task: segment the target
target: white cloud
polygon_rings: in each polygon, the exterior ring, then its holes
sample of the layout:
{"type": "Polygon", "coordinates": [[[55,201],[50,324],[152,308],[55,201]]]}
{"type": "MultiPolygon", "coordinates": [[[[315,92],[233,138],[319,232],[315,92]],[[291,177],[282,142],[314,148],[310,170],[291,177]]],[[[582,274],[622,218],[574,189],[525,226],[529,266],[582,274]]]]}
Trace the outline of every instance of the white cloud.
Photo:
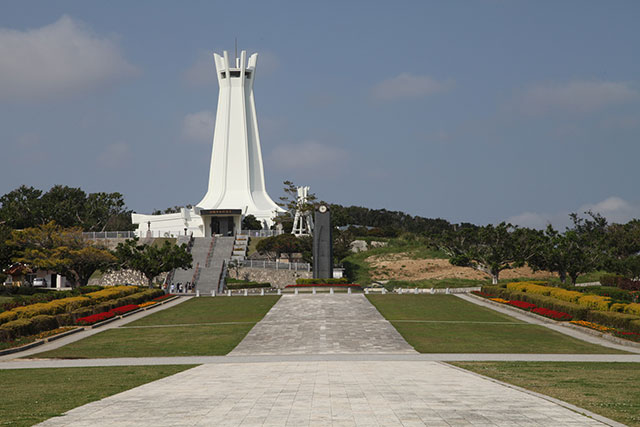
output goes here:
{"type": "MultiPolygon", "coordinates": [[[[613,196],[596,203],[583,205],[573,211],[583,216],[584,212],[589,211],[600,214],[606,218],[609,223],[625,223],[635,218],[640,218],[640,204],[634,204],[616,196],[613,196]]],[[[526,227],[541,229],[546,228],[547,224],[551,224],[557,229],[564,230],[565,227],[570,225],[569,211],[565,212],[547,213],[527,212],[508,218],[507,221],[511,223],[526,227]]]]}
{"type": "Polygon", "coordinates": [[[138,70],[124,59],[118,47],[113,40],[93,34],[80,22],[76,21],[65,15],[52,24],[40,28],[23,31],[0,29],[0,96],[21,99],[29,99],[40,98],[62,94],[77,93],[98,87],[120,78],[136,74],[138,70]]]}
{"type": "Polygon", "coordinates": [[[443,81],[439,81],[429,76],[413,75],[409,73],[402,73],[397,76],[383,81],[379,83],[372,88],[372,96],[377,99],[382,100],[389,100],[407,98],[418,98],[449,90],[454,86],[452,80],[443,81]]]}
{"type": "Polygon", "coordinates": [[[98,163],[105,168],[118,169],[128,164],[131,159],[131,151],[129,145],[123,142],[117,142],[106,147],[97,157],[98,163]]]}
{"type": "Polygon", "coordinates": [[[210,144],[212,142],[214,129],[215,117],[215,113],[209,110],[206,110],[190,114],[189,114],[183,119],[182,130],[182,137],[186,140],[210,144]]]}
{"type": "Polygon", "coordinates": [[[338,172],[346,163],[348,158],[348,154],[345,150],[313,141],[306,141],[299,144],[283,144],[275,147],[269,156],[270,163],[277,168],[293,172],[299,172],[312,173],[322,171],[338,172]]]}
{"type": "Polygon", "coordinates": [[[188,69],[183,73],[183,77],[186,82],[192,85],[197,86],[210,85],[216,83],[216,71],[212,52],[201,52],[196,60],[189,69],[188,69]]]}
{"type": "Polygon", "coordinates": [[[560,112],[577,113],[587,113],[597,111],[608,107],[625,103],[639,98],[640,93],[628,82],[620,82],[575,80],[564,84],[539,84],[531,86],[524,91],[519,102],[523,111],[529,114],[540,114],[560,112]]]}

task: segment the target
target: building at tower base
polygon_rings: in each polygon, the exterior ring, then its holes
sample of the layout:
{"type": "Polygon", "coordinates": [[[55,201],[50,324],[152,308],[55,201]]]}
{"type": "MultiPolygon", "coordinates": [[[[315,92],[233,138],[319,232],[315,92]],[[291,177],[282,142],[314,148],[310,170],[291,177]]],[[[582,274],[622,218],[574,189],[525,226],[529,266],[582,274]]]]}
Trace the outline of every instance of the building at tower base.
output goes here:
{"type": "Polygon", "coordinates": [[[235,64],[231,66],[228,53],[224,51],[222,56],[214,53],[217,79],[220,86],[213,142],[208,189],[202,200],[194,208],[184,208],[178,213],[159,215],[132,214],[132,222],[138,225],[136,232],[139,237],[173,236],[192,234],[196,237],[201,237],[219,234],[226,235],[234,234],[240,231],[243,217],[253,214],[263,225],[266,230],[273,224],[273,218],[279,213],[284,211],[269,196],[266,191],[260,142],[253,90],[253,84],[256,74],[257,52],[250,56],[247,61],[246,51],[242,51],[240,57],[235,59],[235,64]]]}

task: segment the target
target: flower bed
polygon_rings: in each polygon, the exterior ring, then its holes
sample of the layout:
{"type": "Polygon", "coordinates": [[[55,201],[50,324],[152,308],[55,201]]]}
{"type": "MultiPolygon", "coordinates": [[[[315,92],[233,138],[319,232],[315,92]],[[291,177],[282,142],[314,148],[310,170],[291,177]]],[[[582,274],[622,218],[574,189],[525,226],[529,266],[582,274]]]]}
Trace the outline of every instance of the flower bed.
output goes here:
{"type": "Polygon", "coordinates": [[[490,298],[491,301],[495,301],[496,302],[508,304],[509,302],[510,301],[500,298],[490,298]]]}
{"type": "Polygon", "coordinates": [[[158,303],[155,301],[149,301],[141,304],[139,304],[140,309],[141,308],[147,307],[158,303]]]}
{"type": "Polygon", "coordinates": [[[527,302],[515,300],[511,300],[506,303],[508,304],[521,309],[527,310],[531,310],[537,307],[535,304],[527,302]]]}
{"type": "Polygon", "coordinates": [[[333,284],[327,283],[320,283],[316,284],[294,284],[285,286],[285,288],[304,288],[319,287],[317,288],[324,287],[345,287],[360,288],[360,285],[356,284],[349,284],[337,283],[333,284]]]}
{"type": "Polygon", "coordinates": [[[542,307],[538,307],[531,310],[534,313],[556,320],[571,320],[572,316],[567,313],[557,311],[548,309],[542,307]]]}
{"type": "Polygon", "coordinates": [[[486,298],[492,298],[496,297],[495,295],[487,293],[480,291],[471,291],[472,294],[486,298]]]}
{"type": "Polygon", "coordinates": [[[76,320],[76,324],[83,326],[89,325],[109,319],[126,313],[135,310],[140,306],[132,304],[123,306],[117,307],[105,312],[92,315],[80,318],[76,320]]]}
{"type": "Polygon", "coordinates": [[[160,296],[153,299],[153,301],[160,301],[176,296],[173,294],[166,294],[161,296],[160,296]]]}
{"type": "Polygon", "coordinates": [[[131,311],[137,310],[140,306],[133,304],[128,304],[130,305],[120,306],[122,307],[117,307],[111,310],[110,311],[117,315],[121,315],[131,311]]]}
{"type": "Polygon", "coordinates": [[[571,323],[601,332],[610,333],[617,337],[638,342],[640,342],[640,333],[634,332],[630,332],[621,330],[614,328],[609,327],[592,322],[584,321],[571,321],[571,323]]]}
{"type": "Polygon", "coordinates": [[[76,324],[82,326],[89,325],[109,319],[115,317],[114,313],[110,311],[100,313],[84,317],[76,320],[76,324]]]}

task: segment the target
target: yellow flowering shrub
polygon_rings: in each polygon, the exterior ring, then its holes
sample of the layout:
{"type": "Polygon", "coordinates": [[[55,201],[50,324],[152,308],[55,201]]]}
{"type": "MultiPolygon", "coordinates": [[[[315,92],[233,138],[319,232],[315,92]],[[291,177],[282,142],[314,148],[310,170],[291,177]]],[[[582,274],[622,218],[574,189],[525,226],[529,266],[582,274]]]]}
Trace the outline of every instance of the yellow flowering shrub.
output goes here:
{"type": "Polygon", "coordinates": [[[507,284],[507,289],[515,291],[546,296],[551,296],[558,299],[569,302],[577,302],[579,298],[583,296],[584,294],[575,291],[571,291],[559,288],[537,284],[540,282],[513,282],[507,284]]]}
{"type": "Polygon", "coordinates": [[[626,305],[624,312],[629,314],[636,315],[640,315],[640,303],[631,303],[626,305]]]}
{"type": "Polygon", "coordinates": [[[596,295],[584,295],[577,300],[578,304],[582,306],[594,309],[604,311],[608,311],[611,300],[609,297],[602,296],[596,295]]]}
{"type": "Polygon", "coordinates": [[[0,324],[1,324],[14,320],[18,317],[17,313],[11,310],[12,311],[7,311],[0,313],[0,324]]]}
{"type": "Polygon", "coordinates": [[[12,311],[16,313],[19,318],[29,318],[38,315],[54,315],[72,311],[83,306],[89,305],[93,302],[90,298],[80,296],[76,297],[72,297],[55,300],[45,303],[37,303],[15,308],[12,311]]]}
{"type": "Polygon", "coordinates": [[[616,312],[620,312],[620,313],[624,312],[625,308],[626,308],[627,304],[621,303],[614,303],[609,307],[609,311],[616,312]]]}
{"type": "Polygon", "coordinates": [[[139,287],[129,286],[113,286],[115,287],[110,287],[94,292],[86,294],[86,296],[94,300],[99,302],[106,301],[112,299],[123,297],[140,291],[139,287]]]}

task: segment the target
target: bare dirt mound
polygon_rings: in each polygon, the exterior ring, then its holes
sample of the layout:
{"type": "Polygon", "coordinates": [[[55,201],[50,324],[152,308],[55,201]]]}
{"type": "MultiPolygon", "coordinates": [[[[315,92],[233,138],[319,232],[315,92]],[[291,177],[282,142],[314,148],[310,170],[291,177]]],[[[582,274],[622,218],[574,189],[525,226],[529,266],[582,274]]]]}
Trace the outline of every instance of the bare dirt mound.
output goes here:
{"type": "MultiPolygon", "coordinates": [[[[407,253],[390,254],[370,256],[364,260],[371,266],[371,276],[373,280],[413,280],[436,279],[446,279],[455,278],[462,279],[485,280],[491,277],[487,274],[471,268],[451,265],[447,259],[414,259],[407,253]]],[[[553,277],[553,273],[546,271],[533,272],[529,266],[507,270],[503,270],[500,274],[500,278],[511,279],[526,277],[530,278],[545,279],[553,277]]]]}

